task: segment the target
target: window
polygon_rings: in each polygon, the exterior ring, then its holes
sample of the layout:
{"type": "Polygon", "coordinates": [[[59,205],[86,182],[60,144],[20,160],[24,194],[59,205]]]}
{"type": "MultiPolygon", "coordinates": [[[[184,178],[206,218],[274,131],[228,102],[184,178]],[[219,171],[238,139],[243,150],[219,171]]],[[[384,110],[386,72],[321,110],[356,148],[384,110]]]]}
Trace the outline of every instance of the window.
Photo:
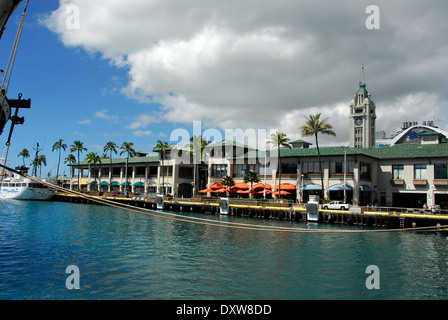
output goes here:
{"type": "Polygon", "coordinates": [[[162,173],[159,175],[163,176],[167,177],[167,176],[171,177],[172,176],[173,168],[172,166],[164,166],[159,168],[162,170],[160,172],[162,173]]]}
{"type": "Polygon", "coordinates": [[[112,174],[113,177],[120,177],[121,168],[117,167],[113,167],[112,174]]]}
{"type": "Polygon", "coordinates": [[[358,148],[363,146],[363,132],[362,127],[358,127],[356,128],[355,129],[355,148],[358,148]]]}
{"type": "Polygon", "coordinates": [[[148,172],[149,176],[147,177],[152,178],[157,177],[158,169],[158,167],[156,166],[150,166],[149,169],[149,174],[148,172]]]}
{"type": "Polygon", "coordinates": [[[190,179],[194,178],[193,177],[193,167],[179,167],[179,178],[190,179]]]}
{"type": "Polygon", "coordinates": [[[414,179],[426,179],[427,168],[426,164],[415,164],[414,167],[414,179]]]}
{"type": "Polygon", "coordinates": [[[135,177],[145,177],[146,168],[144,167],[137,167],[136,170],[135,177]]]}
{"type": "Polygon", "coordinates": [[[227,165],[225,164],[214,164],[216,165],[212,165],[212,176],[215,177],[223,177],[227,175],[227,165]]]}
{"type": "Polygon", "coordinates": [[[307,173],[318,173],[320,172],[319,167],[319,162],[303,162],[302,165],[302,173],[306,174],[307,173]]]}
{"type": "Polygon", "coordinates": [[[255,169],[256,173],[260,176],[264,176],[265,174],[267,175],[271,175],[272,173],[271,166],[270,168],[271,163],[267,162],[269,163],[263,164],[265,163],[259,163],[255,165],[255,169]]]}
{"type": "Polygon", "coordinates": [[[369,163],[361,162],[360,165],[360,178],[366,180],[370,180],[371,178],[371,164],[369,163]]]}
{"type": "MultiPolygon", "coordinates": [[[[331,161],[330,164],[330,173],[344,173],[344,161],[331,161]]],[[[354,161],[347,161],[346,164],[347,167],[346,170],[347,173],[352,173],[353,171],[354,165],[354,161]]]]}
{"type": "Polygon", "coordinates": [[[434,164],[434,178],[437,179],[448,179],[448,164],[434,164]]]}
{"type": "Polygon", "coordinates": [[[236,177],[241,177],[245,175],[250,169],[250,165],[248,164],[235,164],[233,167],[233,176],[236,177]]]}
{"type": "Polygon", "coordinates": [[[281,163],[281,173],[284,174],[297,174],[297,163],[281,163]]]}
{"type": "Polygon", "coordinates": [[[393,165],[392,168],[392,175],[393,179],[403,179],[404,165],[393,165]]]}

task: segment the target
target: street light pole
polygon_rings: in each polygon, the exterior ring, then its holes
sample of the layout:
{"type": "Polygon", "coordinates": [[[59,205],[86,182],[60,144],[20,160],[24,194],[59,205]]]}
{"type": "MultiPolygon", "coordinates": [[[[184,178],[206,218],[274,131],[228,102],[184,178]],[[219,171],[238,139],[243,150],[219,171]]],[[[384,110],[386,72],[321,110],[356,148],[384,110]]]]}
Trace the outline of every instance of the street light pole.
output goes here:
{"type": "Polygon", "coordinates": [[[346,170],[347,172],[346,167],[347,167],[346,164],[346,159],[347,147],[345,144],[344,149],[344,182],[343,186],[344,190],[344,203],[348,202],[347,201],[346,198],[346,170]]]}

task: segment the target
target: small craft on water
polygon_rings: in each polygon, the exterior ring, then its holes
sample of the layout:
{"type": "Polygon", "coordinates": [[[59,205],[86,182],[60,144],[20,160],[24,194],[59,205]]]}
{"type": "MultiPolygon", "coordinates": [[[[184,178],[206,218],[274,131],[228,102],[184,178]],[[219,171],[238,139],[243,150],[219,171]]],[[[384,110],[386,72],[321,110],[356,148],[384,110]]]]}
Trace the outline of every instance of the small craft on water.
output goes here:
{"type": "MultiPolygon", "coordinates": [[[[52,198],[54,194],[54,190],[42,184],[37,183],[28,178],[24,178],[19,176],[11,175],[7,173],[3,173],[3,174],[0,178],[0,199],[7,199],[30,200],[48,200],[52,198]]],[[[25,173],[29,170],[24,166],[16,168],[17,171],[25,173]]]]}

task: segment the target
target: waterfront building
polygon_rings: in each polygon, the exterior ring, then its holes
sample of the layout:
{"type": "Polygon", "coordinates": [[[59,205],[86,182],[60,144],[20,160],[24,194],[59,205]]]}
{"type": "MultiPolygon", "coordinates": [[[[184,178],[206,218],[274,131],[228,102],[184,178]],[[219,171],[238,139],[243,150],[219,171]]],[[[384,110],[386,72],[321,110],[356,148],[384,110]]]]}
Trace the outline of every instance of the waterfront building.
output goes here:
{"type": "MultiPolygon", "coordinates": [[[[85,161],[72,165],[70,188],[78,190],[78,172],[80,176],[80,188],[87,191],[140,193],[151,196],[163,192],[170,195],[188,198],[222,180],[223,176],[233,176],[235,183],[241,184],[246,173],[253,169],[258,175],[261,183],[271,185],[274,192],[281,178],[281,182],[288,185],[287,193],[281,197],[301,202],[307,202],[310,195],[320,195],[323,187],[323,195],[325,199],[342,200],[357,205],[377,204],[383,206],[422,208],[425,204],[429,206],[437,204],[448,208],[448,132],[436,127],[432,121],[425,121],[421,126],[417,121],[405,122],[400,130],[387,139],[384,133],[375,138],[376,107],[364,83],[361,83],[354,99],[349,103],[350,139],[350,146],[320,147],[323,175],[323,186],[321,182],[317,151],[309,141],[295,140],[291,142],[292,149],[281,148],[278,155],[276,150],[262,151],[234,141],[224,141],[211,144],[205,147],[199,160],[194,163],[189,147],[170,146],[164,156],[159,150],[152,150],[159,155],[151,156],[141,153],[129,159],[126,179],[126,158],[104,159],[101,164],[89,164],[85,161]],[[277,160],[278,156],[282,159],[280,167],[277,160]]],[[[265,197],[259,191],[254,197],[265,197]]],[[[279,197],[268,192],[267,197],[279,197]]],[[[249,197],[248,193],[242,193],[241,197],[249,197]]],[[[212,196],[208,191],[205,195],[212,196]]]]}

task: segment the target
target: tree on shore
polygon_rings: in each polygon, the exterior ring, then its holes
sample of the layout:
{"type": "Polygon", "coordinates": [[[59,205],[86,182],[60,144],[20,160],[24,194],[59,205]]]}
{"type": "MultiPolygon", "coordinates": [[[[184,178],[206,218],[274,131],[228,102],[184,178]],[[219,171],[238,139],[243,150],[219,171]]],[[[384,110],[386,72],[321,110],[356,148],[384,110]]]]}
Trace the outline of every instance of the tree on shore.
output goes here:
{"type": "Polygon", "coordinates": [[[96,163],[100,163],[101,165],[101,160],[100,156],[96,153],[95,152],[91,152],[87,155],[86,159],[89,164],[93,163],[93,173],[94,177],[95,185],[97,185],[96,176],[97,176],[95,170],[96,172],[96,163]]]}
{"type": "MultiPolygon", "coordinates": [[[[76,159],[74,155],[70,153],[64,160],[64,163],[67,164],[67,163],[70,164],[74,164],[76,163],[76,159]]],[[[71,174],[70,176],[72,179],[72,170],[70,170],[71,174]]]]}
{"type": "MultiPolygon", "coordinates": [[[[114,142],[110,141],[108,142],[107,142],[103,149],[104,153],[109,152],[110,166],[110,176],[112,179],[112,153],[113,151],[116,155],[117,154],[117,150],[118,146],[114,142]]],[[[103,154],[103,158],[105,158],[104,156],[103,154]]]]}
{"type": "Polygon", "coordinates": [[[233,177],[227,175],[223,177],[221,181],[221,185],[222,185],[226,186],[226,190],[227,196],[229,196],[230,188],[231,187],[235,185],[235,183],[233,177]]]}
{"type": "Polygon", "coordinates": [[[243,178],[244,183],[250,183],[251,187],[250,189],[251,193],[250,194],[250,198],[254,197],[253,196],[253,183],[256,183],[260,182],[260,179],[257,174],[254,170],[248,170],[250,171],[246,173],[243,178]]]}
{"type": "Polygon", "coordinates": [[[33,160],[33,166],[37,169],[39,169],[39,178],[41,178],[41,172],[42,166],[47,164],[45,155],[41,154],[43,155],[41,155],[33,160]]]}
{"type": "Polygon", "coordinates": [[[18,155],[18,157],[22,157],[23,159],[23,166],[26,167],[24,159],[27,158],[31,157],[30,156],[29,152],[25,147],[18,155]]]}
{"type": "Polygon", "coordinates": [[[126,159],[125,178],[125,190],[128,191],[128,164],[129,158],[134,156],[136,152],[133,147],[134,145],[134,143],[130,142],[123,142],[121,146],[120,147],[121,150],[120,155],[122,155],[125,153],[127,153],[126,159]]]}
{"type": "Polygon", "coordinates": [[[278,183],[279,188],[279,192],[280,192],[281,184],[281,162],[280,151],[280,147],[286,147],[290,149],[293,147],[289,144],[290,139],[286,137],[285,133],[278,132],[271,134],[271,140],[267,142],[271,144],[272,144],[272,148],[273,148],[277,147],[278,167],[279,185],[278,183]]]}
{"type": "Polygon", "coordinates": [[[201,164],[203,160],[203,151],[206,146],[212,142],[205,139],[201,136],[192,136],[190,139],[190,154],[193,156],[192,161],[193,159],[194,171],[194,190],[193,197],[197,194],[199,186],[198,177],[198,172],[199,164],[201,164]]]}
{"type": "Polygon", "coordinates": [[[158,140],[153,150],[155,151],[159,151],[160,152],[160,156],[162,163],[161,176],[162,174],[162,194],[165,195],[165,189],[164,178],[165,174],[164,161],[166,154],[167,149],[168,151],[169,146],[168,142],[164,141],[158,140]]]}
{"type": "Polygon", "coordinates": [[[77,141],[73,141],[75,142],[70,146],[70,152],[74,152],[76,151],[78,155],[77,159],[78,165],[78,190],[81,190],[80,185],[80,177],[81,171],[79,166],[80,164],[80,153],[84,152],[82,151],[87,151],[87,148],[84,147],[84,143],[78,140],[77,141]]]}
{"type": "Polygon", "coordinates": [[[56,183],[58,186],[58,181],[59,169],[61,157],[61,149],[65,151],[67,147],[67,145],[63,143],[64,139],[60,139],[53,145],[52,150],[53,151],[58,151],[59,153],[57,169],[56,176],[56,183]]]}
{"type": "Polygon", "coordinates": [[[325,192],[324,193],[323,173],[320,152],[318,141],[318,133],[332,136],[336,136],[336,133],[332,130],[333,126],[327,122],[329,118],[325,118],[321,119],[321,113],[317,113],[316,115],[310,115],[304,118],[306,119],[305,125],[298,128],[301,130],[302,136],[315,136],[316,147],[317,149],[319,166],[321,182],[321,198],[323,199],[325,192]]]}

